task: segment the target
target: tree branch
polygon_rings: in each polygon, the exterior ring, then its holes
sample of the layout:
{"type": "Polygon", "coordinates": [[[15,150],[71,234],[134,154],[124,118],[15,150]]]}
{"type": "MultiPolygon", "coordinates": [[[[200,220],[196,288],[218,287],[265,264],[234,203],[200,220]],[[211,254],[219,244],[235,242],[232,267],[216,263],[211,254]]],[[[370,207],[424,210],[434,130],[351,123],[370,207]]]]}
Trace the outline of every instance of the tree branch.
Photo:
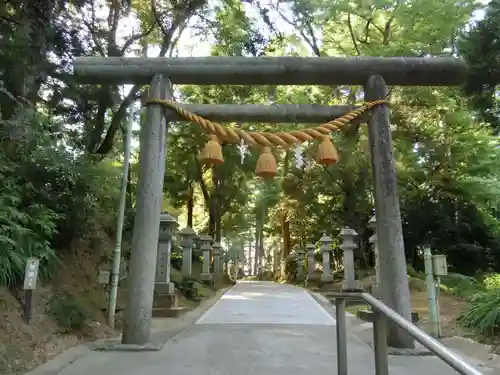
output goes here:
{"type": "Polygon", "coordinates": [[[200,185],[201,191],[202,189],[202,194],[204,198],[206,206],[210,205],[211,198],[207,187],[204,181],[202,167],[197,157],[195,155],[194,159],[197,167],[198,181],[200,185]]]}
{"type": "Polygon", "coordinates": [[[392,29],[391,28],[394,17],[392,15],[387,22],[385,26],[383,37],[383,43],[384,45],[388,45],[390,41],[392,33],[392,29]]]}
{"type": "Polygon", "coordinates": [[[108,19],[108,23],[109,29],[107,37],[108,51],[108,56],[120,56],[116,41],[116,35],[118,27],[120,16],[120,2],[117,0],[112,0],[109,8],[108,19]]]}
{"type": "Polygon", "coordinates": [[[361,56],[361,53],[359,49],[353,29],[351,19],[351,14],[350,12],[348,13],[347,22],[349,31],[354,48],[358,56],[361,56]]]}
{"type": "Polygon", "coordinates": [[[92,4],[91,13],[90,18],[91,16],[91,21],[87,21],[84,17],[82,17],[82,21],[83,23],[87,28],[90,34],[92,40],[98,52],[102,57],[106,56],[104,49],[98,39],[96,35],[95,26],[95,10],[93,2],[92,4]]]}
{"type": "Polygon", "coordinates": [[[106,154],[112,150],[115,135],[117,131],[120,127],[120,125],[125,118],[127,109],[133,101],[137,100],[139,91],[143,85],[134,85],[129,93],[121,103],[118,109],[114,114],[112,118],[111,123],[107,131],[104,139],[101,144],[95,152],[96,153],[102,155],[106,154]]]}
{"type": "MultiPolygon", "coordinates": [[[[157,10],[155,0],[152,0],[151,3],[153,14],[156,20],[156,24],[162,31],[164,35],[159,57],[164,57],[168,50],[174,46],[173,41],[173,34],[181,27],[184,31],[185,26],[196,9],[190,7],[197,5],[200,6],[203,4],[194,3],[194,5],[190,3],[187,8],[177,14],[172,21],[170,27],[166,28],[161,21],[161,18],[157,10]]],[[[139,91],[142,87],[142,85],[134,85],[127,96],[121,103],[118,110],[114,114],[111,123],[101,144],[96,151],[97,154],[103,155],[111,151],[116,133],[125,117],[127,108],[133,101],[137,99],[139,91]]],[[[180,35],[176,40],[176,43],[179,39],[180,35]]],[[[111,21],[115,21],[113,17],[111,21]]]]}
{"type": "Polygon", "coordinates": [[[152,23],[148,28],[146,31],[133,35],[128,39],[126,41],[122,47],[119,52],[122,55],[124,55],[127,49],[132,46],[132,44],[149,35],[154,31],[155,27],[155,23],[152,23]]]}

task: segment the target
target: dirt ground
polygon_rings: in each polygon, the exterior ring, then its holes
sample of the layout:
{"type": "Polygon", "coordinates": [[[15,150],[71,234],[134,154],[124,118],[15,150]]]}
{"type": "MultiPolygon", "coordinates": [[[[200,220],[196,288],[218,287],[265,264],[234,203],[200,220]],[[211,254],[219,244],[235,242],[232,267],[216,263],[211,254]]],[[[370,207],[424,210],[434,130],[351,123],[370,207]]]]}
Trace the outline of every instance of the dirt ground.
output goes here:
{"type": "MultiPolygon", "coordinates": [[[[66,256],[63,263],[65,267],[60,267],[54,279],[47,285],[39,284],[33,295],[33,317],[29,325],[24,322],[22,310],[23,295],[0,287],[0,375],[21,375],[42,364],[64,351],[80,344],[98,339],[118,338],[121,332],[122,308],[124,303],[126,288],[121,286],[119,290],[116,320],[116,329],[112,330],[108,328],[105,317],[106,295],[104,288],[97,283],[99,268],[102,262],[101,255],[90,252],[85,244],[75,246],[74,255],[66,256]],[[47,304],[51,297],[62,292],[75,296],[87,314],[88,318],[82,330],[73,333],[63,332],[54,319],[47,314],[47,304]]],[[[198,288],[204,300],[214,297],[217,288],[209,287],[199,284],[198,288]]],[[[177,324],[176,319],[163,318],[159,320],[155,319],[154,326],[164,329],[177,324]]],[[[199,304],[186,300],[181,294],[179,300],[180,305],[192,308],[199,304]]],[[[179,271],[172,269],[172,279],[180,282],[181,276],[179,271]]],[[[115,246],[110,240],[101,246],[110,250],[115,246]]],[[[193,264],[193,275],[202,270],[198,264],[193,264]]]]}
{"type": "MultiPolygon", "coordinates": [[[[443,337],[464,336],[469,336],[471,333],[465,329],[457,325],[456,320],[460,314],[468,308],[468,303],[458,297],[441,293],[439,300],[439,307],[442,335],[443,337]]],[[[427,292],[417,291],[412,291],[411,295],[412,301],[412,309],[419,314],[420,320],[417,325],[425,331],[430,332],[427,296],[427,292]]]]}
{"type": "Polygon", "coordinates": [[[63,351],[84,342],[96,339],[116,336],[118,332],[107,328],[101,308],[105,306],[105,294],[96,281],[97,276],[95,262],[88,254],[80,254],[78,258],[69,256],[65,260],[65,268],[60,270],[53,283],[49,285],[41,285],[33,292],[33,317],[29,325],[24,322],[22,310],[22,295],[0,288],[0,309],[3,315],[0,321],[0,375],[14,375],[23,374],[27,371],[47,361],[63,351]],[[62,333],[61,329],[53,319],[46,314],[46,307],[50,297],[62,290],[76,296],[84,307],[90,318],[80,333],[62,333]]]}
{"type": "MultiPolygon", "coordinates": [[[[461,298],[442,291],[439,300],[441,327],[443,337],[447,337],[460,336],[469,337],[473,336],[471,332],[457,325],[457,319],[464,310],[468,309],[468,303],[461,298]]],[[[417,325],[426,332],[430,332],[428,308],[427,296],[425,283],[422,279],[410,278],[409,286],[410,287],[412,310],[418,313],[419,317],[419,321],[417,325]]],[[[375,284],[375,277],[370,275],[359,281],[364,290],[369,290],[370,285],[375,284]]],[[[351,305],[346,308],[350,313],[355,314],[357,310],[361,310],[369,308],[365,303],[358,305],[351,305]]],[[[340,283],[325,287],[328,289],[336,289],[340,288],[340,283]]],[[[314,290],[321,291],[322,289],[318,289],[313,287],[314,290]]]]}

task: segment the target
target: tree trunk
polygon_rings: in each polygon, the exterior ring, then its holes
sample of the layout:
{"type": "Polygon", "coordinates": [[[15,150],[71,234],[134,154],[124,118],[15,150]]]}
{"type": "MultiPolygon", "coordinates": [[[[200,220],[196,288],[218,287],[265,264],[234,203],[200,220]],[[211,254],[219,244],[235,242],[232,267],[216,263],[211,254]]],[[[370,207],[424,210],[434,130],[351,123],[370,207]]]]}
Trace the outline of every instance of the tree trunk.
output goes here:
{"type": "Polygon", "coordinates": [[[129,211],[133,209],[133,200],[134,192],[133,194],[132,175],[131,168],[129,168],[128,171],[127,183],[126,190],[126,210],[129,211]]]}
{"type": "Polygon", "coordinates": [[[349,175],[345,174],[343,180],[343,223],[344,225],[356,230],[358,228],[357,207],[357,198],[355,192],[355,187],[351,178],[349,175]]]}
{"type": "Polygon", "coordinates": [[[216,217],[214,199],[209,200],[209,225],[208,234],[213,238],[214,238],[216,229],[216,217]]]}
{"type": "Polygon", "coordinates": [[[221,176],[221,169],[214,166],[212,169],[212,182],[214,187],[211,196],[211,204],[213,212],[213,232],[211,234],[215,242],[220,242],[221,238],[222,211],[221,204],[220,193],[220,189],[223,182],[223,176],[221,176]]]}
{"type": "MultiPolygon", "coordinates": [[[[283,213],[281,217],[281,224],[282,246],[282,252],[280,262],[281,260],[281,277],[284,278],[286,277],[286,268],[285,266],[286,260],[289,255],[291,251],[290,230],[290,224],[289,219],[287,215],[283,213]]],[[[286,177],[289,172],[290,166],[290,155],[287,150],[284,161],[284,176],[286,177]]]]}
{"type": "Polygon", "coordinates": [[[222,213],[220,208],[218,204],[218,199],[215,200],[214,208],[215,212],[214,211],[215,217],[214,216],[215,222],[215,231],[213,237],[215,241],[220,243],[221,241],[222,236],[221,234],[222,230],[221,225],[222,227],[222,213]]]}
{"type": "Polygon", "coordinates": [[[197,158],[195,157],[196,166],[197,166],[198,181],[204,198],[205,208],[209,207],[208,208],[209,214],[209,227],[208,231],[210,236],[214,236],[215,232],[215,226],[216,218],[215,220],[214,201],[214,194],[210,195],[210,194],[206,185],[203,178],[203,172],[202,167],[197,158]]]}
{"type": "Polygon", "coordinates": [[[254,266],[253,266],[255,275],[256,274],[258,274],[259,264],[259,260],[262,255],[260,251],[261,234],[262,220],[260,213],[261,209],[262,208],[257,205],[256,210],[256,219],[255,238],[255,242],[254,261],[253,259],[254,266]]]}
{"type": "MultiPolygon", "coordinates": [[[[358,198],[357,194],[365,188],[364,185],[369,171],[360,170],[358,179],[354,178],[352,169],[347,166],[354,164],[348,160],[355,153],[359,138],[359,124],[349,126],[344,134],[345,145],[342,160],[344,167],[344,171],[342,179],[343,201],[343,226],[348,227],[357,231],[361,239],[361,228],[363,228],[365,223],[360,222],[361,217],[357,211],[358,205],[358,198]]],[[[358,245],[355,251],[355,260],[358,267],[365,268],[368,263],[367,254],[361,240],[358,240],[358,245]]],[[[355,94],[354,90],[351,94],[355,94]]]]}
{"type": "Polygon", "coordinates": [[[264,226],[266,219],[266,207],[264,202],[263,205],[261,209],[261,213],[259,230],[259,234],[258,238],[259,240],[257,246],[259,258],[258,264],[259,266],[263,266],[263,261],[265,257],[264,244],[264,226]]]}
{"type": "Polygon", "coordinates": [[[190,181],[188,189],[187,210],[187,226],[192,228],[193,226],[193,221],[194,201],[194,190],[191,182],[190,181]]]}
{"type": "Polygon", "coordinates": [[[258,217],[256,221],[255,236],[254,240],[253,265],[253,274],[256,275],[258,274],[258,255],[259,257],[258,250],[258,246],[259,240],[258,235],[259,237],[258,221],[258,217]]]}

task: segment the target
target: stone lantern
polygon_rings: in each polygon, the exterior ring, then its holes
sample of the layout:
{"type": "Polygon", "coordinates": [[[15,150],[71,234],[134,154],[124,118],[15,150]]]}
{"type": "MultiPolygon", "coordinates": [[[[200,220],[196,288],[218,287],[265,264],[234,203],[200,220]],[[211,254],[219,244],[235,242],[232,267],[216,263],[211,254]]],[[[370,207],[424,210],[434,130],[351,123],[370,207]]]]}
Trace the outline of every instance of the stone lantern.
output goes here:
{"type": "Polygon", "coordinates": [[[191,277],[192,273],[192,254],[194,243],[194,239],[196,235],[195,231],[191,227],[187,227],[182,229],[179,233],[181,238],[182,256],[182,275],[185,277],[191,277]]]}
{"type": "Polygon", "coordinates": [[[201,280],[208,281],[212,280],[212,276],[210,272],[210,258],[213,240],[211,236],[207,235],[202,235],[198,237],[201,244],[201,248],[203,256],[202,272],[200,275],[201,280]]]}
{"type": "Polygon", "coordinates": [[[172,238],[177,229],[178,225],[177,219],[169,213],[164,212],[160,214],[160,226],[158,242],[158,247],[155,278],[155,291],[159,294],[173,294],[175,289],[174,284],[170,282],[170,266],[172,238]]]}
{"type": "Polygon", "coordinates": [[[222,265],[221,259],[222,255],[222,246],[219,242],[215,242],[212,246],[212,252],[214,259],[213,271],[216,276],[218,277],[222,275],[221,265],[222,265]]]}
{"type": "Polygon", "coordinates": [[[323,264],[323,272],[321,276],[321,282],[333,282],[333,275],[331,274],[330,255],[332,248],[333,239],[325,234],[319,239],[320,245],[320,250],[322,254],[323,264]]]}
{"type": "Polygon", "coordinates": [[[354,291],[359,289],[356,280],[354,260],[354,251],[357,247],[355,240],[358,235],[356,231],[348,227],[344,227],[341,231],[339,235],[342,241],[340,247],[344,253],[343,261],[344,265],[344,282],[343,289],[347,291],[354,291]]]}
{"type": "Polygon", "coordinates": [[[316,246],[310,243],[306,245],[307,261],[308,268],[307,277],[308,281],[312,281],[318,278],[315,272],[316,270],[316,263],[315,256],[316,246]]]}
{"type": "Polygon", "coordinates": [[[220,258],[221,266],[220,264],[221,270],[221,274],[224,275],[225,275],[227,268],[227,264],[229,260],[229,254],[228,249],[221,248],[221,253],[220,258]]]}
{"type": "Polygon", "coordinates": [[[297,261],[297,281],[304,281],[305,279],[304,267],[305,265],[305,251],[300,247],[295,248],[295,253],[297,261]]]}

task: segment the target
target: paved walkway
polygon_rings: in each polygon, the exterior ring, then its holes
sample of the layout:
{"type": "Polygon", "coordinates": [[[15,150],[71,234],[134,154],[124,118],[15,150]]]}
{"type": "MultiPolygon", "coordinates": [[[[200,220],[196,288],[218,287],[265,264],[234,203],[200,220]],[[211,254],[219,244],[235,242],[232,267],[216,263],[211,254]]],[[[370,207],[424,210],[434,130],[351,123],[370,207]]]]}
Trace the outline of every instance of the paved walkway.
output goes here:
{"type": "MultiPolygon", "coordinates": [[[[57,375],[87,375],[92,374],[115,375],[266,375],[293,374],[324,375],[336,374],[335,321],[330,314],[306,292],[299,288],[267,282],[243,282],[238,284],[227,293],[193,325],[165,344],[162,350],[154,352],[95,352],[78,360],[57,375]]],[[[454,371],[434,357],[400,357],[391,357],[391,375],[421,375],[452,375],[454,371]]],[[[373,352],[367,344],[351,334],[348,340],[349,374],[374,375],[373,352]]]]}

